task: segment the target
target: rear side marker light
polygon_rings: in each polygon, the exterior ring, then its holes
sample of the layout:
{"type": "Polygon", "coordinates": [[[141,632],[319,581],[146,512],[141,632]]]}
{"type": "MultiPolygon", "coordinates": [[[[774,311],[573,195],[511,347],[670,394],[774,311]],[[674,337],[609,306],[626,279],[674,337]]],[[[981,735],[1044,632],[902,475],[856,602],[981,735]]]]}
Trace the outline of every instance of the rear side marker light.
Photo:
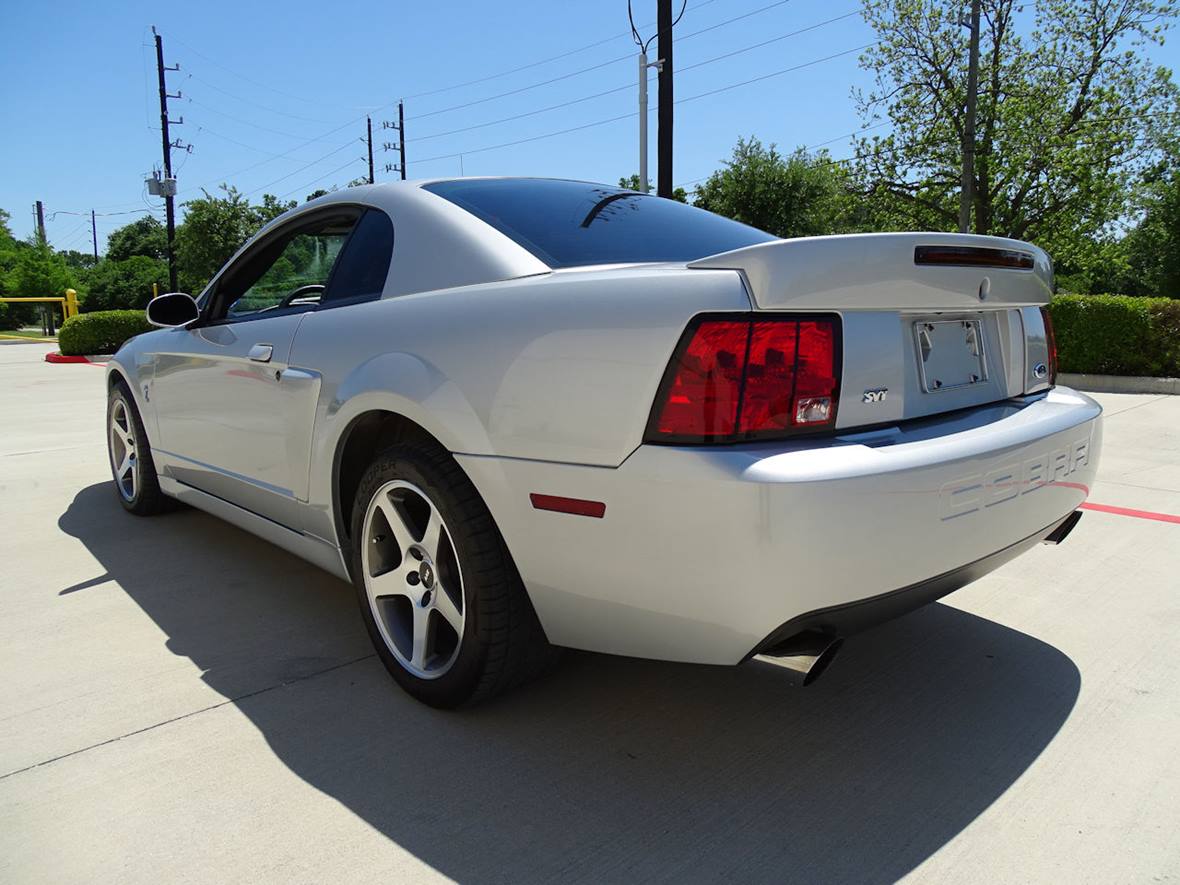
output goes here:
{"type": "Polygon", "coordinates": [[[606,506],[604,502],[541,494],[531,493],[529,497],[533,507],[536,509],[597,518],[604,518],[606,506]]]}
{"type": "Polygon", "coordinates": [[[1057,348],[1054,329],[1050,312],[1047,307],[1040,307],[1045,331],[1048,356],[1048,384],[1052,387],[1056,383],[1058,360],[1057,348]]]}
{"type": "Polygon", "coordinates": [[[771,438],[834,427],[838,397],[840,354],[840,324],[837,316],[777,317],[745,314],[738,317],[701,317],[688,327],[665,374],[648,423],[647,441],[673,443],[712,443],[771,438]]]}

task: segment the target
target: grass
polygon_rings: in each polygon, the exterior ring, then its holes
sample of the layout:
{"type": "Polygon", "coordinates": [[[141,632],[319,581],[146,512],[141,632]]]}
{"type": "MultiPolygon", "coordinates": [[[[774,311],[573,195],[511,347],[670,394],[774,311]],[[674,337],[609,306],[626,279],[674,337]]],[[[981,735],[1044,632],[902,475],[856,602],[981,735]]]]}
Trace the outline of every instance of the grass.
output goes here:
{"type": "Polygon", "coordinates": [[[42,335],[42,329],[35,327],[26,327],[21,329],[11,330],[4,330],[0,331],[0,338],[10,338],[40,341],[56,341],[56,338],[47,338],[42,335]]]}

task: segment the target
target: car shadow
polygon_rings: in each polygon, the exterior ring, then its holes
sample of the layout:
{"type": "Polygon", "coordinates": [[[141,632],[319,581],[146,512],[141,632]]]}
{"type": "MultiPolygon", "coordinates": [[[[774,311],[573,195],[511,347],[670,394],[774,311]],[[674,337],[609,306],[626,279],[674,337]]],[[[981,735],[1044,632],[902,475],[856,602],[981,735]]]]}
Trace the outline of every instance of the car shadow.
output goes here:
{"type": "MultiPolygon", "coordinates": [[[[261,541],[196,510],[140,521],[122,513],[107,483],[83,488],[58,522],[63,531],[81,540],[117,583],[167,633],[169,650],[192,659],[208,684],[239,707],[291,771],[443,874],[458,880],[776,880],[892,882],[911,870],[956,835],[1010,787],[1051,741],[1076,703],[1081,676],[1066,655],[1030,636],[939,603],[851,640],[821,680],[805,690],[791,688],[784,674],[768,664],[716,669],[569,652],[553,675],[497,701],[459,713],[436,712],[403,696],[372,655],[349,587],[261,541]],[[296,680],[299,690],[267,691],[296,680]]],[[[61,591],[84,592],[97,578],[61,591]]]]}

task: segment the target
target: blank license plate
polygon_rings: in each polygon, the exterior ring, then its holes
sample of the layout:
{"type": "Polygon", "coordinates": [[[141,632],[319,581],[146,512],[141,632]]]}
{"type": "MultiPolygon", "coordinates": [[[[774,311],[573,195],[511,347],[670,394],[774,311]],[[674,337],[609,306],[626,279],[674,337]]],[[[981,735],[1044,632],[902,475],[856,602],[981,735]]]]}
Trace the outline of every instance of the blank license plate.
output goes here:
{"type": "Polygon", "coordinates": [[[981,324],[977,318],[955,320],[921,321],[914,324],[922,387],[925,392],[934,392],[966,387],[986,380],[986,365],[981,324]]]}

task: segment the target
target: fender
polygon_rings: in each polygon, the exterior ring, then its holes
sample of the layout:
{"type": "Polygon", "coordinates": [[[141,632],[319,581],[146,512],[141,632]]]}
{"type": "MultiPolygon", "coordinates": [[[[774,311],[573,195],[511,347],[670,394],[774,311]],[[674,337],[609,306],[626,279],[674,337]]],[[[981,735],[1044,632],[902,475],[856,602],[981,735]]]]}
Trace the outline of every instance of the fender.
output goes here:
{"type": "Polygon", "coordinates": [[[309,465],[309,508],[307,530],[323,538],[335,539],[333,492],[336,458],[347,433],[356,419],[367,412],[384,411],[400,415],[416,423],[437,439],[451,452],[491,451],[487,430],[470,403],[454,382],[448,379],[434,366],[418,356],[402,352],[391,352],[375,356],[358,366],[334,389],[323,387],[315,418],[312,453],[309,465]]]}

